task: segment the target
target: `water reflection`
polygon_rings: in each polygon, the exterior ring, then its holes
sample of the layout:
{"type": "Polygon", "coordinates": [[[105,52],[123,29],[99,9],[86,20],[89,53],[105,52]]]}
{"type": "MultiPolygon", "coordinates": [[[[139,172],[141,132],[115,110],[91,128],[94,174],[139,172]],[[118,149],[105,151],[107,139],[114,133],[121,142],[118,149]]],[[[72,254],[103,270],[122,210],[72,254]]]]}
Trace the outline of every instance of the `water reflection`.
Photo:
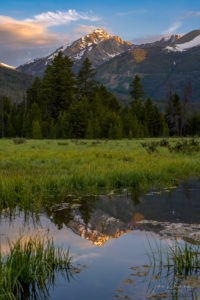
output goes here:
{"type": "MultiPolygon", "coordinates": [[[[12,240],[17,239],[20,231],[26,237],[39,234],[48,235],[54,238],[56,244],[70,249],[75,261],[90,266],[80,276],[79,281],[71,282],[66,291],[66,283],[61,278],[57,278],[58,288],[50,292],[54,299],[66,300],[66,293],[69,299],[85,299],[90,300],[114,299],[116,295],[126,296],[139,300],[148,299],[154,292],[162,298],[164,291],[159,286],[169,286],[167,299],[185,299],[181,294],[173,296],[172,291],[177,294],[175,286],[170,285],[168,279],[172,279],[171,274],[168,278],[163,274],[157,280],[151,269],[146,276],[133,276],[133,270],[129,273],[130,267],[141,267],[149,262],[145,254],[148,247],[147,232],[151,231],[160,234],[164,227],[163,223],[172,224],[183,223],[187,225],[195,224],[196,230],[200,232],[200,184],[198,180],[183,181],[177,188],[172,187],[161,190],[152,190],[145,194],[132,193],[125,190],[115,194],[94,196],[96,195],[79,196],[69,195],[62,199],[58,197],[44,200],[41,210],[37,210],[37,214],[33,209],[24,211],[18,209],[12,210],[8,209],[1,212],[0,227],[0,238],[2,251],[7,251],[7,237],[12,240]],[[130,284],[122,285],[123,280],[131,279],[135,282],[134,286],[130,284]],[[116,292],[123,289],[125,293],[116,292]]],[[[179,291],[182,284],[181,278],[176,278],[176,286],[179,291]]],[[[159,240],[157,234],[148,238],[159,240]]],[[[194,225],[191,226],[191,235],[195,230],[194,225]]],[[[140,275],[145,272],[141,270],[135,271],[140,275]]],[[[177,225],[182,229],[185,225],[177,225]]],[[[187,299],[192,299],[191,293],[187,299]]],[[[161,242],[166,244],[166,239],[161,242]]]]}
{"type": "MultiPolygon", "coordinates": [[[[56,226],[60,229],[66,226],[74,231],[75,233],[97,245],[101,245],[111,238],[117,238],[122,234],[124,234],[139,227],[142,229],[138,222],[144,220],[152,220],[162,222],[181,223],[195,223],[200,224],[200,186],[198,181],[185,181],[177,188],[167,188],[162,191],[151,191],[147,194],[140,195],[125,191],[118,195],[110,195],[90,196],[78,198],[68,197],[57,203],[51,206],[45,206],[44,210],[46,214],[56,226]]],[[[150,223],[143,228],[153,230],[150,223]]],[[[156,228],[157,232],[160,228],[159,225],[156,228]]]]}

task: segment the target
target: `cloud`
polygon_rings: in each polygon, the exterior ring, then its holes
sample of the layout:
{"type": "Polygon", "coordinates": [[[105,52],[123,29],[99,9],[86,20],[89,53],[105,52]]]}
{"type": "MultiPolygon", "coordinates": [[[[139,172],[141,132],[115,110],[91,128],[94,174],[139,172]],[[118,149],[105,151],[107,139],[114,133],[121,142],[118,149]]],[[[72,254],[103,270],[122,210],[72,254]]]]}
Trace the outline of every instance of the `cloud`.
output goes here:
{"type": "Polygon", "coordinates": [[[200,11],[189,11],[184,15],[180,17],[183,19],[191,17],[199,17],[200,15],[200,11]]]}
{"type": "Polygon", "coordinates": [[[1,16],[0,17],[0,45],[6,46],[24,47],[28,47],[33,45],[38,46],[47,46],[52,45],[58,42],[58,40],[56,34],[45,29],[45,27],[41,26],[42,25],[26,21],[19,21],[9,17],[1,16]]]}
{"type": "Polygon", "coordinates": [[[91,33],[98,28],[96,27],[98,26],[88,25],[80,25],[80,26],[73,29],[74,32],[76,33],[83,34],[87,34],[91,33]]]}
{"type": "MultiPolygon", "coordinates": [[[[54,12],[49,12],[40,14],[35,16],[31,19],[26,19],[21,21],[5,16],[0,16],[0,44],[7,45],[12,45],[17,47],[21,47],[33,45],[38,46],[48,46],[58,44],[60,40],[59,33],[52,32],[48,29],[49,27],[61,25],[80,20],[95,21],[99,20],[99,17],[94,16],[90,13],[79,13],[75,10],[69,10],[66,12],[60,12],[62,11],[54,12]]],[[[60,35],[61,37],[64,35],[60,35]]]]}
{"type": "MultiPolygon", "coordinates": [[[[38,53],[41,53],[39,57],[44,55],[44,49],[48,52],[65,43],[72,41],[76,35],[72,32],[71,33],[61,32],[56,32],[51,30],[51,27],[55,26],[68,25],[73,22],[82,21],[95,22],[101,19],[91,12],[83,13],[71,9],[65,12],[60,11],[54,12],[46,12],[36,15],[29,19],[19,20],[6,16],[0,15],[0,61],[7,63],[15,62],[15,55],[16,57],[16,63],[13,65],[24,62],[27,57],[30,59],[34,57],[38,57],[38,53]],[[8,57],[6,62],[4,57],[8,57]],[[21,52],[21,61],[20,58],[20,50],[21,52]]],[[[90,26],[84,25],[80,26],[76,33],[78,34],[79,29],[79,34],[87,32],[93,28],[97,28],[94,26],[90,26]]]]}
{"type": "Polygon", "coordinates": [[[73,21],[83,20],[92,21],[99,21],[100,19],[101,18],[92,15],[92,13],[80,13],[75,10],[69,9],[68,11],[64,12],[59,11],[55,12],[48,12],[44,13],[34,16],[35,17],[31,19],[27,19],[24,21],[37,23],[39,24],[43,24],[48,27],[53,26],[65,24],[67,24],[73,21]]]}
{"type": "Polygon", "coordinates": [[[198,17],[200,17],[200,11],[188,11],[185,15],[179,16],[178,20],[170,27],[165,31],[164,30],[164,34],[171,34],[176,32],[183,24],[184,20],[185,20],[189,18],[198,17]]]}
{"type": "Polygon", "coordinates": [[[176,30],[178,30],[182,25],[183,24],[182,21],[179,20],[177,21],[165,31],[164,30],[163,34],[172,34],[176,32],[176,30]]]}

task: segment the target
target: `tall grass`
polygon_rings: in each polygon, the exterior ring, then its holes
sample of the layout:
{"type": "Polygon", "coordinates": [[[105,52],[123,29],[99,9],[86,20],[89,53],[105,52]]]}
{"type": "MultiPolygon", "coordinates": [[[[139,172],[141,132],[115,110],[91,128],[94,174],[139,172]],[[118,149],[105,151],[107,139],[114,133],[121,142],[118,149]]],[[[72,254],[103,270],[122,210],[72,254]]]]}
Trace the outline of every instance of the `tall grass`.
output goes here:
{"type": "Polygon", "coordinates": [[[185,242],[175,242],[171,245],[168,245],[164,247],[160,244],[156,243],[152,245],[149,242],[149,250],[148,255],[151,266],[152,266],[150,280],[148,288],[148,292],[152,298],[159,298],[158,295],[163,292],[166,292],[171,295],[171,299],[199,299],[200,279],[200,245],[196,245],[185,242]]]}
{"type": "Polygon", "coordinates": [[[23,210],[31,206],[39,210],[43,200],[73,193],[98,193],[99,189],[113,190],[126,187],[131,189],[147,189],[153,186],[162,186],[175,183],[180,179],[188,177],[200,177],[200,152],[189,153],[175,152],[170,152],[166,145],[171,145],[171,147],[177,142],[176,139],[169,139],[167,142],[159,139],[145,140],[98,141],[62,141],[58,142],[53,140],[29,141],[23,144],[14,144],[12,140],[0,140],[0,210],[22,205],[23,210]],[[141,146],[141,142],[153,142],[159,144],[156,151],[147,152],[145,148],[141,146]]]}
{"type": "Polygon", "coordinates": [[[0,299],[10,300],[15,299],[46,299],[50,286],[54,285],[55,279],[57,274],[60,273],[65,277],[69,279],[71,266],[71,259],[68,251],[66,252],[59,248],[55,248],[53,241],[49,239],[31,238],[27,241],[23,242],[23,240],[19,239],[14,243],[9,243],[10,252],[7,256],[0,255],[0,299]]]}
{"type": "Polygon", "coordinates": [[[154,268],[158,267],[161,269],[167,268],[169,270],[175,275],[181,275],[185,276],[190,275],[195,273],[193,272],[200,272],[200,245],[192,244],[185,242],[175,242],[170,245],[165,246],[167,247],[162,247],[162,245],[157,243],[155,245],[151,245],[149,241],[149,247],[150,251],[147,253],[149,260],[151,264],[154,268]]]}

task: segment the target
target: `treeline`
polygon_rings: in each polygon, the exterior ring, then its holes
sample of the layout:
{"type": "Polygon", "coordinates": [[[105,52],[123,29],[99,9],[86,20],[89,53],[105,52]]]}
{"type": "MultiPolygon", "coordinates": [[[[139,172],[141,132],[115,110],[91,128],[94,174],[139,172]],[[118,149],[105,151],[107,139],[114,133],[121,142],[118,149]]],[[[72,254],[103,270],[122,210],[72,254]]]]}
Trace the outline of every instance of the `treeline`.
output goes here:
{"type": "Polygon", "coordinates": [[[68,57],[64,57],[61,52],[54,59],[51,65],[48,65],[43,78],[42,79],[36,78],[29,89],[25,98],[20,104],[11,104],[10,100],[6,97],[1,97],[1,117],[0,128],[2,137],[22,137],[39,139],[42,138],[86,138],[90,139],[95,138],[108,138],[113,139],[139,137],[156,137],[174,135],[200,135],[200,115],[196,112],[189,116],[187,108],[190,94],[189,85],[185,90],[185,96],[184,101],[180,101],[179,96],[171,92],[168,97],[168,101],[165,113],[160,112],[157,105],[153,104],[150,98],[144,100],[144,93],[140,82],[140,78],[136,75],[131,85],[130,89],[131,99],[130,104],[124,107],[117,101],[116,97],[112,94],[102,85],[97,82],[95,78],[96,74],[89,60],[86,58],[79,72],[76,76],[72,69],[73,63],[68,57]]]}

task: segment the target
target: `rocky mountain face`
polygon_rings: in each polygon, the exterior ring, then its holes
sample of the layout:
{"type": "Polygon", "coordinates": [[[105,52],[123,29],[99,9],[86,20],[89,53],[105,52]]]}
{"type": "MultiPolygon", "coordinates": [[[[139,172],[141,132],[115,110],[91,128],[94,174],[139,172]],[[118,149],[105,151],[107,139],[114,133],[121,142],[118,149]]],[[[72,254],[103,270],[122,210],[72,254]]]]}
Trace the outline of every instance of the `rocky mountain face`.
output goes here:
{"type": "Polygon", "coordinates": [[[36,76],[42,76],[48,64],[50,64],[54,57],[61,51],[72,60],[73,60],[75,64],[74,68],[77,70],[79,69],[84,59],[87,57],[89,58],[93,66],[96,67],[100,65],[114,57],[132,48],[132,44],[128,42],[123,41],[117,36],[111,36],[102,29],[97,29],[92,33],[85,36],[79,39],[68,46],[63,46],[58,49],[53,53],[45,58],[37,59],[30,63],[18,67],[18,70],[22,71],[22,72],[36,76]]]}
{"type": "Polygon", "coordinates": [[[196,30],[182,36],[176,35],[169,35],[156,42],[138,45],[123,41],[118,36],[111,36],[102,29],[98,29],[91,33],[79,39],[68,46],[63,46],[50,55],[44,58],[38,59],[31,63],[28,63],[18,68],[22,72],[36,76],[42,76],[47,65],[51,63],[52,59],[61,51],[75,62],[74,68],[76,72],[79,69],[84,59],[88,57],[97,71],[97,79],[105,85],[110,91],[114,93],[123,101],[129,101],[129,85],[136,73],[142,78],[142,82],[146,96],[149,96],[162,103],[166,98],[168,87],[171,83],[176,92],[182,95],[184,87],[191,80],[193,91],[192,100],[197,102],[200,97],[200,30],[196,30]]]}

